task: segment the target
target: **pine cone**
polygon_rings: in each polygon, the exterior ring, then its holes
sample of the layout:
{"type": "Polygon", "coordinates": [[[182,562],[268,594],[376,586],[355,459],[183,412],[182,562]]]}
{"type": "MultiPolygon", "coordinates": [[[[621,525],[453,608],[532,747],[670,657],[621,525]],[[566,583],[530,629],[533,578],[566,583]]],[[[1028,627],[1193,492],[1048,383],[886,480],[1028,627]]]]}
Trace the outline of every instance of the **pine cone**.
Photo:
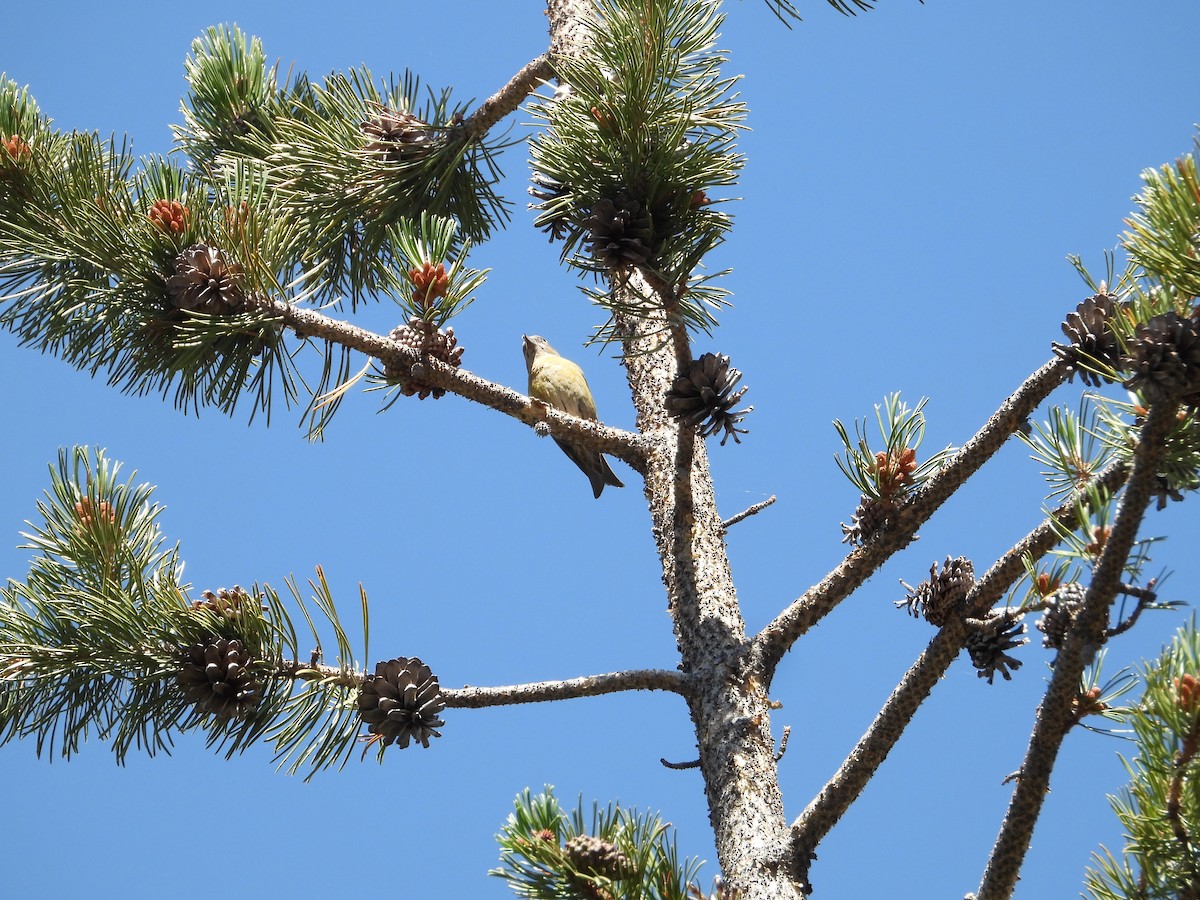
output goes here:
{"type": "Polygon", "coordinates": [[[915,617],[923,617],[932,624],[939,627],[947,623],[953,615],[962,611],[966,596],[974,584],[973,564],[970,560],[960,557],[951,559],[948,555],[939,573],[936,561],[930,567],[930,578],[922,582],[915,588],[901,581],[908,593],[904,600],[896,602],[898,607],[904,606],[915,617]]]}
{"type": "Polygon", "coordinates": [[[414,739],[427,749],[430,737],[441,737],[437,729],[445,724],[438,716],[446,705],[441,698],[439,682],[428,667],[418,658],[403,658],[377,663],[375,673],[364,680],[358,698],[359,714],[371,734],[379,737],[385,747],[395,742],[404,750],[414,739]]]}
{"type": "Polygon", "coordinates": [[[1009,669],[1015,670],[1021,668],[1022,662],[1008,655],[1006,651],[1027,643],[1022,636],[1025,632],[1025,625],[1019,619],[1008,614],[999,614],[986,621],[969,635],[965,645],[979,678],[986,677],[990,685],[998,671],[1005,680],[1011,680],[1009,669]]]}
{"type": "Polygon", "coordinates": [[[222,250],[203,244],[196,244],[181,252],[175,262],[175,274],[166,279],[167,291],[173,305],[179,309],[216,315],[234,313],[242,308],[245,297],[242,285],[243,271],[241,266],[228,260],[222,250]]]}
{"type": "MultiPolygon", "coordinates": [[[[407,324],[392,330],[388,338],[398,341],[407,348],[436,359],[455,368],[459,368],[465,348],[458,345],[453,328],[438,329],[433,323],[414,317],[407,324]]],[[[432,395],[435,400],[445,395],[445,389],[429,385],[412,376],[407,367],[386,363],[384,367],[384,377],[390,382],[398,384],[402,393],[406,396],[418,395],[421,400],[432,395]]]]}
{"type": "Polygon", "coordinates": [[[254,598],[242,587],[236,585],[231,589],[219,588],[216,593],[210,590],[204,591],[201,595],[202,599],[192,603],[191,610],[203,610],[214,613],[226,619],[239,619],[244,611],[250,609],[254,603],[254,598]]]}
{"type": "Polygon", "coordinates": [[[1167,476],[1160,474],[1155,476],[1155,483],[1153,489],[1153,495],[1156,499],[1156,510],[1160,511],[1166,508],[1169,501],[1182,502],[1184,497],[1179,485],[1167,476]]]}
{"type": "Polygon", "coordinates": [[[1124,387],[1139,392],[1148,404],[1171,400],[1181,400],[1194,403],[1200,393],[1200,333],[1194,319],[1181,317],[1171,311],[1137,325],[1134,338],[1121,362],[1124,369],[1133,373],[1124,381],[1124,387]]]}
{"type": "Polygon", "coordinates": [[[653,253],[655,239],[650,217],[639,202],[622,193],[614,199],[601,199],[584,222],[590,232],[591,252],[607,269],[616,270],[645,264],[653,253]]]}
{"type": "Polygon", "coordinates": [[[746,387],[733,391],[742,376],[740,371],[729,366],[729,357],[706,352],[698,359],[693,361],[688,372],[675,378],[672,386],[666,393],[665,405],[669,415],[679,419],[686,425],[698,428],[701,437],[709,437],[723,428],[722,447],[730,436],[740,444],[739,434],[746,434],[749,430],[736,427],[754,407],[733,411],[746,392],[746,387]]]}
{"type": "Polygon", "coordinates": [[[1037,629],[1043,633],[1043,647],[1058,650],[1062,648],[1069,630],[1083,604],[1086,591],[1084,587],[1077,583],[1069,583],[1058,588],[1046,601],[1047,605],[1042,616],[1036,624],[1037,629]]]}
{"type": "Polygon", "coordinates": [[[1115,369],[1120,365],[1121,347],[1107,324],[1116,310],[1117,298],[1105,290],[1080,302],[1074,312],[1068,314],[1062,328],[1064,335],[1072,342],[1068,345],[1052,344],[1053,351],[1069,363],[1071,380],[1077,373],[1085,385],[1097,387],[1106,383],[1112,383],[1113,379],[1093,372],[1087,367],[1097,364],[1115,369]]]}
{"type": "Polygon", "coordinates": [[[852,515],[852,524],[840,523],[843,534],[842,542],[860,547],[878,531],[890,523],[898,510],[898,504],[895,500],[862,496],[857,509],[852,515]]]}
{"type": "Polygon", "coordinates": [[[570,231],[568,217],[563,209],[548,217],[545,213],[551,203],[569,194],[567,186],[542,173],[535,171],[530,178],[532,183],[527,192],[540,202],[528,204],[530,209],[541,212],[536,221],[537,227],[548,235],[551,242],[565,239],[570,231]]]}
{"type": "Polygon", "coordinates": [[[424,122],[412,114],[400,112],[380,104],[376,108],[376,115],[371,119],[360,124],[361,131],[370,139],[364,150],[390,163],[397,163],[414,159],[426,152],[430,146],[432,133],[424,122]]]}
{"type": "Polygon", "coordinates": [[[242,715],[254,708],[260,701],[260,687],[251,670],[252,659],[240,641],[214,637],[206,644],[197,644],[185,651],[182,667],[178,677],[179,684],[186,698],[204,710],[224,716],[242,715]]]}
{"type": "Polygon", "coordinates": [[[567,841],[564,847],[564,854],[574,867],[585,872],[614,880],[628,877],[632,872],[632,866],[628,858],[615,844],[592,835],[580,834],[567,841]]]}

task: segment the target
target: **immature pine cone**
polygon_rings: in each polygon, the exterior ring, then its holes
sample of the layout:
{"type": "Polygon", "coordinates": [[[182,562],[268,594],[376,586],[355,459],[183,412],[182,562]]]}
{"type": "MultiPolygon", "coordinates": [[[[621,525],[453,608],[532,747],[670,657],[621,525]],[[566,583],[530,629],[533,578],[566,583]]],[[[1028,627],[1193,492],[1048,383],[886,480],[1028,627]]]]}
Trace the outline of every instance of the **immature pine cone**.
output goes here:
{"type": "Polygon", "coordinates": [[[150,221],[161,230],[170,234],[180,234],[186,229],[189,209],[177,201],[170,201],[159,199],[152,204],[147,215],[150,221]]]}
{"type": "MultiPolygon", "coordinates": [[[[0,150],[7,155],[8,159],[17,162],[23,161],[29,158],[31,154],[30,146],[21,135],[13,135],[0,141],[0,150]]],[[[8,161],[0,156],[0,164],[8,161]]]]}

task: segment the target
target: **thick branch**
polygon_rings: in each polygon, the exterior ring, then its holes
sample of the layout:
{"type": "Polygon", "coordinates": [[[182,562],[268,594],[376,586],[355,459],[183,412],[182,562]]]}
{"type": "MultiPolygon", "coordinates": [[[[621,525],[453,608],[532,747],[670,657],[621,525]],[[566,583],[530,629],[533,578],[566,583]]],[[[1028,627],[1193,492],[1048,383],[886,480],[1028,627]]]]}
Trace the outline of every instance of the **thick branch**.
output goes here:
{"type": "Polygon", "coordinates": [[[864,546],[851,551],[837,567],[782,612],[757,635],[754,642],[754,653],[765,674],[769,685],[779,661],[795,641],[855,590],[893,554],[909,544],[922,524],[1003,445],[1005,441],[1067,375],[1067,364],[1056,357],[1036,371],[1005,401],[976,435],[928,480],[924,486],[901,508],[895,524],[883,530],[864,546]]]}
{"type": "Polygon", "coordinates": [[[1082,673],[1106,638],[1109,609],[1120,588],[1121,576],[1155,486],[1157,463],[1162,454],[1166,437],[1175,424],[1175,403],[1162,403],[1152,406],[1134,453],[1133,468],[1118,507],[1115,521],[1095,570],[1081,609],[1054,664],[1053,675],[1038,714],[1016,785],[979,889],[978,900],[999,900],[1010,897],[1020,872],[1049,784],[1051,772],[1065,735],[1075,721],[1071,706],[1077,695],[1082,673]]]}
{"type": "Polygon", "coordinates": [[[443,689],[441,694],[448,708],[478,708],[560,700],[594,696],[618,692],[638,690],[655,690],[668,691],[687,697],[690,690],[689,678],[680,672],[668,670],[632,670],[563,680],[494,687],[464,687],[460,689],[443,689]]]}
{"type": "MultiPolygon", "coordinates": [[[[962,618],[953,618],[942,628],[900,682],[863,736],[834,775],[792,825],[792,835],[797,847],[797,858],[807,858],[861,793],[900,737],[918,709],[961,651],[968,633],[962,618]]],[[[1024,571],[1023,559],[1038,560],[1059,543],[1064,530],[1079,528],[1078,504],[1087,500],[1087,491],[1079,491],[1058,507],[1041,523],[991,566],[973,585],[964,602],[964,618],[980,616],[999,600],[1024,571]]],[[[1097,475],[1095,482],[1109,491],[1115,491],[1125,480],[1129,469],[1123,464],[1114,462],[1097,475]]]]}
{"type": "Polygon", "coordinates": [[[422,355],[387,337],[312,310],[296,307],[284,301],[259,296],[246,301],[306,338],[316,338],[362,352],[375,359],[407,369],[421,381],[476,402],[531,425],[544,420],[550,427],[552,434],[621,459],[638,471],[644,471],[646,442],[637,434],[572,416],[536,402],[518,392],[422,355]]]}
{"type": "Polygon", "coordinates": [[[494,125],[519,107],[526,97],[554,76],[548,56],[543,54],[525,65],[507,84],[481,104],[463,123],[462,132],[468,141],[478,140],[494,125]]]}

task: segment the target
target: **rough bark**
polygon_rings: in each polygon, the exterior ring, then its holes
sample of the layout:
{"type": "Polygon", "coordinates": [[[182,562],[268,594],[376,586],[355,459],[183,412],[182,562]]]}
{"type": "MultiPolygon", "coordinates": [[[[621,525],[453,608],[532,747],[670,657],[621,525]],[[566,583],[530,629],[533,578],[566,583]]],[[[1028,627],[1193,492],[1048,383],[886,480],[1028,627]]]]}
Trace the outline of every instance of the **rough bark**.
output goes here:
{"type": "MultiPolygon", "coordinates": [[[[805,896],[795,871],[778,778],[765,680],[751,665],[750,649],[725,550],[723,524],[717,509],[705,444],[691,432],[681,434],[676,422],[665,414],[664,396],[682,361],[691,357],[685,333],[667,322],[627,318],[617,323],[625,353],[624,363],[637,415],[637,429],[646,441],[645,491],[683,671],[690,679],[689,708],[696,731],[700,762],[721,871],[729,888],[740,889],[743,900],[798,900],[805,896]]],[[[547,11],[550,23],[552,57],[579,54],[594,7],[580,0],[548,0],[547,11]]]]}

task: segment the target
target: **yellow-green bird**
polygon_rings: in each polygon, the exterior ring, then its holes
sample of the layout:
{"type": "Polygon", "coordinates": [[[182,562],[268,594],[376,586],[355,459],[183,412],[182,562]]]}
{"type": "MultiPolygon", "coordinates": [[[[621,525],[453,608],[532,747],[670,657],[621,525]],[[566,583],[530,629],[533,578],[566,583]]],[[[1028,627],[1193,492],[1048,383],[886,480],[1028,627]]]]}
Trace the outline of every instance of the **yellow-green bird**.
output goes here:
{"type": "MultiPolygon", "coordinates": [[[[597,413],[591,392],[581,368],[575,363],[560,356],[543,337],[522,335],[523,350],[529,377],[529,396],[565,413],[593,421],[597,420],[597,413]]],[[[595,497],[599,498],[605,486],[624,487],[622,483],[613,472],[602,454],[596,451],[582,448],[555,437],[555,441],[564,452],[588,477],[595,497]]]]}

